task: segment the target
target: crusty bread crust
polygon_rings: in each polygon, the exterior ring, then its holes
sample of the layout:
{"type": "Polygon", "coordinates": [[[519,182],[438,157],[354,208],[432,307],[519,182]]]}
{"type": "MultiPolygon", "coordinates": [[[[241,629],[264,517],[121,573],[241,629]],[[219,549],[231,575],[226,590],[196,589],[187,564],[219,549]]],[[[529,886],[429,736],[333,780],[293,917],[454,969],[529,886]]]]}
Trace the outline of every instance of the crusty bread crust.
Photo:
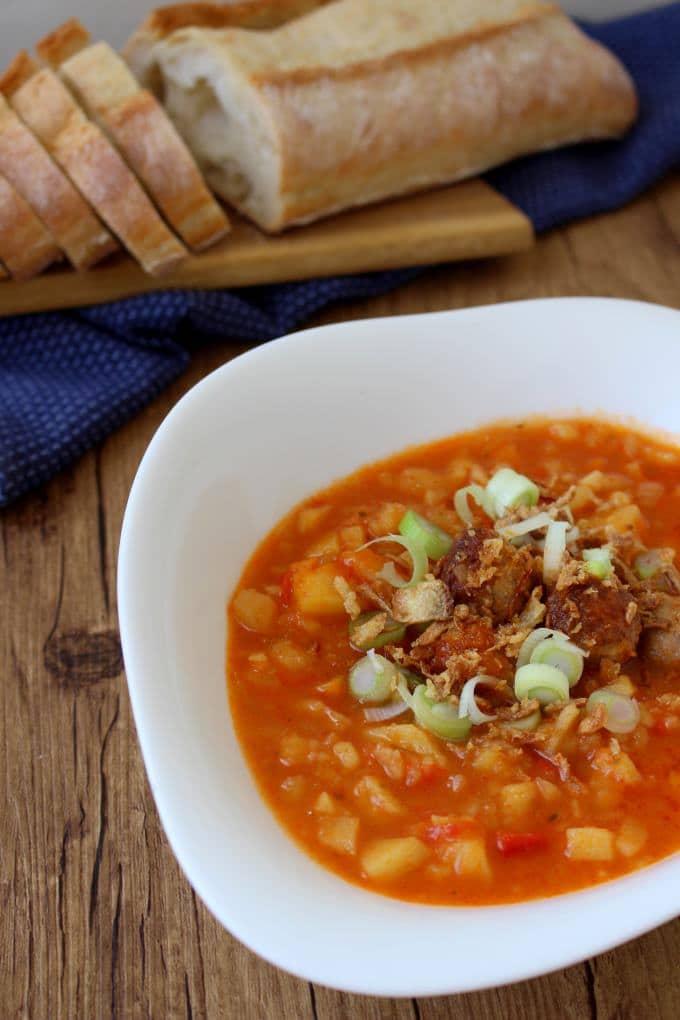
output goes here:
{"type": "Polygon", "coordinates": [[[9,98],[39,70],[40,66],[29,54],[26,50],[20,50],[0,78],[0,93],[9,98]]]}
{"type": "Polygon", "coordinates": [[[179,29],[193,26],[218,29],[230,27],[239,27],[253,29],[271,29],[324,5],[331,0],[244,0],[236,3],[221,3],[201,2],[177,4],[159,8],[151,12],[123,47],[122,54],[141,83],[157,93],[160,82],[156,71],[152,64],[151,52],[155,44],[179,29]]]}
{"type": "Polygon", "coordinates": [[[0,94],[0,171],[31,206],[76,268],[83,269],[90,267],[117,249],[118,245],[113,237],[97,219],[74,186],[54,162],[42,145],[0,94]]]}
{"type": "Polygon", "coordinates": [[[4,176],[0,173],[0,257],[15,280],[26,280],[38,274],[49,265],[61,258],[61,253],[46,229],[25,200],[4,176]]]}
{"type": "Polygon", "coordinates": [[[479,6],[468,0],[441,6],[440,0],[420,0],[416,9],[406,0],[357,0],[338,0],[314,14],[269,33],[184,29],[154,49],[167,89],[168,108],[217,191],[266,230],[274,231],[346,208],[468,177],[520,155],[586,139],[619,137],[636,117],[637,99],[632,79],[614,56],[592,41],[552,4],[501,0],[479,6]],[[225,139],[217,160],[215,138],[225,139]]]}
{"type": "Polygon", "coordinates": [[[60,73],[90,116],[97,120],[113,141],[130,167],[137,175],[172,227],[193,250],[203,250],[227,234],[230,228],[228,218],[208,188],[191,154],[169,119],[164,109],[150,92],[142,90],[122,59],[105,43],[98,43],[79,52],[60,66],[60,73]]]}
{"type": "Polygon", "coordinates": [[[35,48],[38,55],[46,64],[55,68],[85,47],[89,45],[91,38],[89,33],[77,18],[72,18],[58,27],[39,41],[35,48]]]}
{"type": "Polygon", "coordinates": [[[148,273],[157,275],[169,270],[186,256],[187,251],[165,224],[133,174],[100,129],[86,117],[57,75],[49,68],[43,68],[19,88],[11,97],[12,106],[46,147],[52,156],[99,215],[148,273]]]}

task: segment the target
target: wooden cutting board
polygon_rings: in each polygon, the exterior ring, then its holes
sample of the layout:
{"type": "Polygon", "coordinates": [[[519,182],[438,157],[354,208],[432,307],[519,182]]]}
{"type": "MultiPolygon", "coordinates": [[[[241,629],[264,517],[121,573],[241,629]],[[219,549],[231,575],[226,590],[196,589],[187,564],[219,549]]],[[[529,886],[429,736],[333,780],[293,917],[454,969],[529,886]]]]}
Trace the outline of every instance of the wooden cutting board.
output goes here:
{"type": "Polygon", "coordinates": [[[529,248],[533,242],[533,228],[525,215],[483,181],[475,179],[452,186],[344,213],[311,225],[290,230],[280,236],[268,237],[244,220],[236,219],[230,236],[206,253],[188,258],[178,269],[161,278],[148,277],[131,258],[121,255],[83,274],[65,267],[53,269],[29,282],[0,281],[0,315],[5,315],[97,304],[159,289],[192,287],[205,288],[239,287],[269,283],[501,255],[529,248]]]}

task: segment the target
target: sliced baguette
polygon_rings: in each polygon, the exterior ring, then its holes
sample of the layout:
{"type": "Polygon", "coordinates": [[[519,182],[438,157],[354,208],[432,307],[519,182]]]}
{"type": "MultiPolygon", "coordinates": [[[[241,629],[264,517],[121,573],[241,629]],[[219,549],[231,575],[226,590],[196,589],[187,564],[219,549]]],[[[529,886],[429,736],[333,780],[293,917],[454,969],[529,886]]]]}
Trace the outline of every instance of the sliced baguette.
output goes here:
{"type": "Polygon", "coordinates": [[[148,273],[159,275],[170,270],[187,256],[187,250],[167,227],[134,175],[101,130],[88,119],[64,84],[51,68],[41,68],[11,94],[10,101],[14,109],[42,143],[100,217],[148,273]]]}
{"type": "Polygon", "coordinates": [[[393,0],[338,0],[270,32],[185,28],[156,44],[152,54],[162,72],[166,107],[215,191],[270,232],[313,220],[343,209],[469,177],[521,155],[589,139],[620,137],[634,121],[638,106],[634,83],[615,56],[583,34],[556,6],[536,0],[393,0]]]}
{"type": "Polygon", "coordinates": [[[47,47],[44,43],[38,47],[39,55],[55,67],[90,117],[97,122],[109,136],[127,163],[140,179],[170,225],[191,248],[200,251],[212,245],[229,232],[229,221],[207,186],[193,158],[160,104],[150,92],[142,89],[122,59],[104,42],[88,46],[89,34],[74,20],[62,28],[61,38],[47,47]],[[79,52],[74,49],[77,34],[85,46],[79,52]],[[72,54],[64,63],[61,59],[64,52],[72,54]]]}
{"type": "Polygon", "coordinates": [[[43,224],[23,197],[4,176],[0,173],[0,258],[15,280],[26,280],[38,274],[52,263],[62,258],[62,253],[43,224]]]}
{"type": "Polygon", "coordinates": [[[217,29],[236,27],[255,29],[266,29],[273,28],[326,4],[331,0],[242,0],[242,2],[222,3],[201,2],[170,5],[152,11],[123,47],[122,54],[138,80],[157,95],[160,95],[161,78],[151,56],[154,45],[180,28],[195,27],[217,29]]]}
{"type": "Polygon", "coordinates": [[[0,79],[0,171],[32,207],[76,269],[86,269],[118,249],[118,244],[108,230],[99,222],[71,182],[60,169],[30,130],[11,108],[2,96],[3,87],[0,79]]]}

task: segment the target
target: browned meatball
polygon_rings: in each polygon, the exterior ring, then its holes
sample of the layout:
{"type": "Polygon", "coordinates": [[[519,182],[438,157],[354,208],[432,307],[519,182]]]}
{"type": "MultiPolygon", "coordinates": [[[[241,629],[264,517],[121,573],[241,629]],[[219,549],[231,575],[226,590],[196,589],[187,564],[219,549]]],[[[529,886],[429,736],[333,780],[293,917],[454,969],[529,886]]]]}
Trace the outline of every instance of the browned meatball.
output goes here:
{"type": "Polygon", "coordinates": [[[526,548],[518,549],[489,529],[472,528],[465,531],[457,540],[448,554],[440,563],[438,572],[457,603],[467,603],[481,614],[490,616],[496,624],[505,622],[520,611],[530,592],[534,559],[526,548]]]}
{"type": "Polygon", "coordinates": [[[645,615],[644,630],[640,646],[642,654],[647,658],[656,662],[674,665],[680,664],[680,597],[655,592],[652,604],[649,599],[649,608],[645,615]]]}
{"type": "Polygon", "coordinates": [[[547,626],[568,634],[573,642],[589,652],[591,662],[604,658],[617,662],[624,662],[634,655],[641,630],[641,622],[637,604],[628,590],[615,579],[606,584],[595,579],[562,589],[555,588],[547,600],[547,626]]]}

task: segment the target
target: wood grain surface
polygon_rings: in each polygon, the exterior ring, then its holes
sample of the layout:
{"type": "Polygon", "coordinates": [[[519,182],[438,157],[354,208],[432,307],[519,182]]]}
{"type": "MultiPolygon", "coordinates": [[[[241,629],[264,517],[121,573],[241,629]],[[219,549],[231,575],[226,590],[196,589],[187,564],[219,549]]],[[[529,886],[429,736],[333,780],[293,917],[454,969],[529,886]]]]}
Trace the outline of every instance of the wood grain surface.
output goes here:
{"type": "MultiPolygon", "coordinates": [[[[117,547],[125,501],[142,452],[162,418],[189,386],[242,349],[226,340],[198,353],[189,372],[134,420],[41,491],[0,515],[1,708],[0,851],[0,1017],[68,1020],[202,1018],[214,1020],[560,1020],[674,1020],[680,1016],[680,921],[673,922],[627,945],[579,966],[519,985],[465,996],[413,1001],[366,999],[311,986],[260,961],[217,925],[187,884],[160,828],[141,761],[124,678],[117,629],[115,580],[117,547]]],[[[420,280],[385,298],[334,309],[317,322],[460,307],[533,297],[586,294],[635,298],[680,307],[680,177],[668,179],[624,210],[550,233],[533,250],[491,262],[458,265],[425,272],[420,280]]],[[[456,957],[456,930],[451,935],[451,956],[456,957]]],[[[503,952],[503,945],[489,945],[488,954],[503,952]]]]}
{"type": "Polygon", "coordinates": [[[0,315],[95,304],[165,287],[209,287],[244,286],[320,276],[417,265],[431,265],[456,260],[502,255],[527,249],[533,242],[533,229],[527,217],[480,178],[348,212],[271,237],[235,215],[232,233],[221,243],[202,254],[192,256],[160,280],[147,274],[129,257],[120,255],[85,273],[78,273],[63,265],[27,282],[5,281],[0,290],[0,315]]]}

